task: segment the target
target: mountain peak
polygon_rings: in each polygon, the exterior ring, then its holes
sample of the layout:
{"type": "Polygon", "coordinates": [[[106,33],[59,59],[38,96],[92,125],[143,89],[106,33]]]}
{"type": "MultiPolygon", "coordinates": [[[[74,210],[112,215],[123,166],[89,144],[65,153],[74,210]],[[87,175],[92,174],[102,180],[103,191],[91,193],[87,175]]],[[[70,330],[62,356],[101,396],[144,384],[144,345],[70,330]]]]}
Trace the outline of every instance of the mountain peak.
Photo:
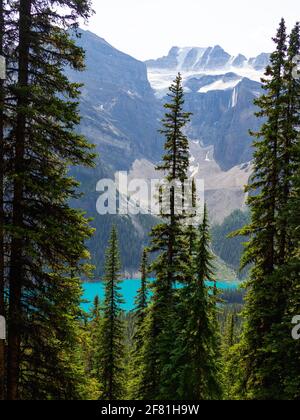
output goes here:
{"type": "Polygon", "coordinates": [[[255,72],[261,71],[268,65],[270,55],[266,53],[261,53],[256,57],[248,59],[242,54],[238,54],[237,56],[233,56],[228,53],[218,44],[212,47],[183,47],[173,46],[170,50],[167,56],[162,57],[155,60],[149,60],[145,62],[149,70],[150,69],[195,72],[218,71],[230,71],[231,68],[243,68],[255,72]]]}

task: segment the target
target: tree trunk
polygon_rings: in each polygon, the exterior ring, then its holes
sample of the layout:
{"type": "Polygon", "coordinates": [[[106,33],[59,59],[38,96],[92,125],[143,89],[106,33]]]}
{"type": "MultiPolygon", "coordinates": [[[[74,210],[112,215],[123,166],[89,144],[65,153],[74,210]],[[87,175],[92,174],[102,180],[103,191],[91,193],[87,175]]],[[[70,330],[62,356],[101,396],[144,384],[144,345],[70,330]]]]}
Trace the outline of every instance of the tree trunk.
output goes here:
{"type": "Polygon", "coordinates": [[[31,19],[31,6],[32,0],[20,0],[19,29],[19,55],[18,78],[17,111],[17,120],[15,138],[15,172],[17,175],[14,181],[13,210],[13,226],[15,230],[11,245],[11,257],[9,277],[9,308],[8,331],[8,368],[7,391],[9,400],[15,400],[19,398],[18,390],[19,386],[20,360],[21,329],[22,317],[21,298],[24,272],[23,261],[23,239],[17,230],[23,228],[23,203],[24,185],[23,181],[25,144],[26,132],[26,114],[25,110],[28,103],[26,88],[28,86],[30,37],[31,19]]]}

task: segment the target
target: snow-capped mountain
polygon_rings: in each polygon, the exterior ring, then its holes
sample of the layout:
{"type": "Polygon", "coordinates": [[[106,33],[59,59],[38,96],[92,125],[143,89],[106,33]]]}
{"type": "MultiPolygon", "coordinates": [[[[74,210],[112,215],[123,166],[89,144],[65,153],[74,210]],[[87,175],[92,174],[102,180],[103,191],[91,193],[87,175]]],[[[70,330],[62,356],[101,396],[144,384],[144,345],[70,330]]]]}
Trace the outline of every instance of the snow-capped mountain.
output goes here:
{"type": "Polygon", "coordinates": [[[214,158],[223,170],[228,170],[237,165],[250,161],[252,157],[251,138],[248,132],[249,128],[256,131],[261,123],[254,116],[255,108],[253,104],[254,99],[261,94],[261,86],[260,81],[265,69],[269,62],[270,54],[263,53],[253,58],[247,58],[241,54],[235,56],[229,55],[222,47],[218,46],[205,48],[197,47],[189,47],[183,48],[173,47],[167,56],[154,60],[145,61],[147,68],[149,81],[158,100],[163,103],[171,83],[180,71],[182,75],[187,110],[194,113],[188,131],[188,135],[191,140],[200,140],[204,147],[214,146],[214,158]]]}
{"type": "MultiPolygon", "coordinates": [[[[217,82],[217,77],[214,81],[212,77],[233,73],[237,75],[240,79],[245,78],[259,82],[263,72],[269,61],[269,54],[263,53],[257,56],[249,59],[242,55],[232,56],[226,52],[218,44],[217,46],[205,48],[193,47],[188,47],[182,48],[176,47],[172,47],[167,56],[153,60],[146,61],[148,72],[148,78],[158,97],[163,97],[170,83],[178,72],[181,72],[185,81],[191,79],[201,79],[203,80],[217,82]],[[211,78],[204,79],[203,76],[211,76],[211,78]]],[[[211,86],[207,89],[202,85],[202,93],[206,93],[209,90],[220,90],[230,88],[227,84],[217,83],[215,85],[211,82],[211,86]]]]}
{"type": "Polygon", "coordinates": [[[167,56],[165,56],[156,60],[148,60],[146,63],[148,68],[163,69],[172,69],[176,68],[179,71],[204,71],[234,68],[243,68],[243,67],[259,71],[263,70],[269,62],[269,54],[265,53],[260,54],[259,56],[247,59],[244,55],[240,54],[236,56],[232,56],[217,44],[216,46],[207,48],[193,47],[188,47],[182,48],[176,47],[172,47],[167,56]]]}

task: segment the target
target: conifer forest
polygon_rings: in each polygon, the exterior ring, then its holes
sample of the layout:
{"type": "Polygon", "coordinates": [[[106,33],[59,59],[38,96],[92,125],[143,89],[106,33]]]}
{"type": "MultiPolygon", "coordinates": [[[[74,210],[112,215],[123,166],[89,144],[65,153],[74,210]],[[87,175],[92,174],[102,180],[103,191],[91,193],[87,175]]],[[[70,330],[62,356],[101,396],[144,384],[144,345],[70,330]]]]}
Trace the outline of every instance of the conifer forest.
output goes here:
{"type": "MultiPolygon", "coordinates": [[[[116,49],[86,27],[101,14],[102,1],[82,0],[0,0],[0,400],[94,400],[99,402],[126,401],[285,400],[300,400],[300,26],[295,3],[294,20],[278,18],[267,41],[272,50],[251,60],[242,55],[231,56],[219,46],[206,48],[173,48],[168,55],[156,60],[140,61],[116,49]],[[152,184],[151,204],[147,205],[144,192],[152,184]],[[124,173],[134,190],[124,189],[124,173]]],[[[153,32],[163,30],[154,24],[153,32]]],[[[280,16],[286,15],[283,3],[280,16]]],[[[131,0],[127,4],[135,14],[131,0]]]]}

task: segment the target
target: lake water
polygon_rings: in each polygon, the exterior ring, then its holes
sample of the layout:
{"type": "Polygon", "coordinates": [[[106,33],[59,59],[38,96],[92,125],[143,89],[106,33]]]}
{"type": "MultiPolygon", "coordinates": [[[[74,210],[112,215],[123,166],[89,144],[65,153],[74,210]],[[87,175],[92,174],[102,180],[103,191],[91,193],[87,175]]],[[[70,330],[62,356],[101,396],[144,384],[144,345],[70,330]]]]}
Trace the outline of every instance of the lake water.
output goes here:
{"type": "MultiPolygon", "coordinates": [[[[120,286],[122,295],[125,302],[122,307],[125,311],[129,311],[134,309],[134,303],[137,292],[140,287],[140,279],[127,279],[122,282],[120,286]]],[[[104,284],[101,282],[97,283],[84,283],[83,287],[84,291],[83,299],[88,302],[81,305],[85,311],[88,311],[91,307],[96,296],[99,296],[100,300],[104,298],[104,284]]],[[[217,287],[221,290],[234,290],[238,288],[241,283],[237,281],[233,282],[221,281],[217,281],[217,287]]],[[[213,286],[213,283],[207,282],[208,286],[213,286]]]]}

